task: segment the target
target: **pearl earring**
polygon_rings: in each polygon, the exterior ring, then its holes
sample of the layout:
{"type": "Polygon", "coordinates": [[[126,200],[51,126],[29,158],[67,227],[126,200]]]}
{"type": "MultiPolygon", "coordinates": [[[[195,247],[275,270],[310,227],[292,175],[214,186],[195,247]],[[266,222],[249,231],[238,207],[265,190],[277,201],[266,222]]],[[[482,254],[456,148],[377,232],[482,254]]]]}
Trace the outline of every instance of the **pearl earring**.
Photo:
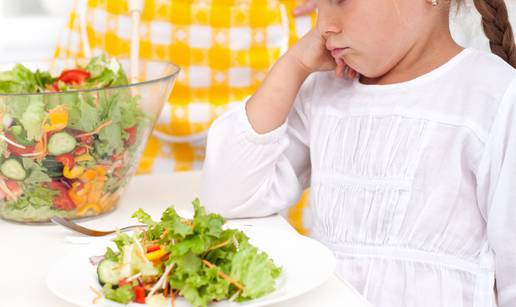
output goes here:
{"type": "Polygon", "coordinates": [[[432,6],[435,6],[433,7],[438,6],[439,3],[438,0],[432,0],[432,6]]]}

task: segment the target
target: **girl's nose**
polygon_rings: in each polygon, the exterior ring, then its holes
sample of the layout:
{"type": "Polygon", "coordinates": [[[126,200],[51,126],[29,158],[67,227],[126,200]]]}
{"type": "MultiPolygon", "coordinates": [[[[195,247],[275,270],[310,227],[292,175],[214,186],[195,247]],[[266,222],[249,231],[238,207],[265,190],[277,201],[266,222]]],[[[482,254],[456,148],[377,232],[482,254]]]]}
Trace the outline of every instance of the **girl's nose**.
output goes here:
{"type": "Polygon", "coordinates": [[[334,34],[337,34],[341,32],[339,26],[334,23],[330,22],[325,22],[321,20],[319,20],[318,23],[318,27],[319,31],[324,38],[328,38],[330,36],[334,34]]]}
{"type": "Polygon", "coordinates": [[[318,29],[321,35],[326,38],[333,34],[337,34],[341,32],[341,28],[339,24],[339,20],[338,16],[335,16],[334,12],[332,12],[330,7],[323,6],[319,8],[318,12],[317,25],[318,29]]]}

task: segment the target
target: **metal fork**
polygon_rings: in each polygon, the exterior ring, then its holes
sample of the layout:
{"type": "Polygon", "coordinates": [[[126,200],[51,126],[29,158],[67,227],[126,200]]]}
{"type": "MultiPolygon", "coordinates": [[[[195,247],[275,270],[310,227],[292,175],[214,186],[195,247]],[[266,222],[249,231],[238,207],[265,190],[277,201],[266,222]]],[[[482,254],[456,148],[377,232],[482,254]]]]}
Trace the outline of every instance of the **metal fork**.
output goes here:
{"type": "Polygon", "coordinates": [[[136,229],[144,229],[148,227],[145,225],[133,225],[121,228],[117,230],[101,231],[87,228],[73,222],[69,220],[59,217],[56,216],[49,219],[54,223],[62,226],[73,231],[89,236],[97,237],[109,235],[114,233],[118,231],[121,232],[125,232],[136,229]]]}

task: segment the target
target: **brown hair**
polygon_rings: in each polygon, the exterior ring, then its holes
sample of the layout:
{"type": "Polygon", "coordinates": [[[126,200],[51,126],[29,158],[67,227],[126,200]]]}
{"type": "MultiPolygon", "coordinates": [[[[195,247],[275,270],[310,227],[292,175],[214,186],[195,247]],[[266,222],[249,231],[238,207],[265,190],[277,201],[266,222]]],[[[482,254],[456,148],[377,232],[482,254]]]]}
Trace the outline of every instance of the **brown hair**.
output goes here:
{"type": "Polygon", "coordinates": [[[508,15],[508,10],[504,0],[474,0],[475,7],[479,12],[482,17],[482,22],[483,30],[490,42],[490,47],[492,52],[500,57],[512,66],[516,68],[516,50],[515,39],[508,15]]]}

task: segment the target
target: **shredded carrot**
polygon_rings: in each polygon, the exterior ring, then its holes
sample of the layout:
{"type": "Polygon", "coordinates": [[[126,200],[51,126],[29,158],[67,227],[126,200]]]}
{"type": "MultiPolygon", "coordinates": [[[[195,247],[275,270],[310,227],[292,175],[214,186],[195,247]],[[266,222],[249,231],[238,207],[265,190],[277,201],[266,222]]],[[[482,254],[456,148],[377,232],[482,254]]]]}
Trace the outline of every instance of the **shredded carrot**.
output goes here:
{"type": "Polygon", "coordinates": [[[225,246],[231,243],[231,240],[228,240],[226,241],[216,245],[209,248],[208,249],[207,251],[211,251],[225,246]]]}
{"type": "Polygon", "coordinates": [[[181,222],[187,226],[191,228],[194,226],[192,221],[187,219],[182,219],[181,222]]]}
{"type": "Polygon", "coordinates": [[[166,281],[165,286],[163,290],[163,294],[166,298],[168,295],[168,287],[169,283],[167,282],[166,281]]]}
{"type": "MultiPolygon", "coordinates": [[[[237,281],[233,279],[220,270],[218,273],[218,274],[227,281],[235,286],[240,289],[241,289],[245,288],[237,281]]],[[[207,266],[210,268],[215,268],[216,266],[204,259],[201,261],[207,266]]]]}
{"type": "Polygon", "coordinates": [[[146,242],[148,238],[147,235],[147,231],[143,231],[143,237],[142,241],[143,245],[146,245],[146,242]]]}
{"type": "Polygon", "coordinates": [[[84,133],[82,134],[76,135],[76,138],[79,138],[88,136],[92,135],[97,134],[104,128],[112,124],[113,121],[111,119],[101,124],[94,130],[88,133],[84,133]]]}
{"type": "Polygon", "coordinates": [[[165,230],[160,237],[160,239],[162,239],[168,234],[169,230],[167,229],[165,229],[165,230]]]}
{"type": "Polygon", "coordinates": [[[175,307],[175,293],[172,289],[171,294],[171,307],[175,307]]]}
{"type": "Polygon", "coordinates": [[[40,160],[44,158],[46,154],[47,150],[47,133],[43,133],[42,138],[36,145],[35,150],[36,148],[36,152],[32,154],[36,159],[40,160]]]}
{"type": "Polygon", "coordinates": [[[95,304],[97,304],[98,300],[99,300],[103,297],[102,293],[101,293],[93,287],[91,285],[90,288],[94,293],[97,296],[93,299],[92,303],[95,304]]]}

